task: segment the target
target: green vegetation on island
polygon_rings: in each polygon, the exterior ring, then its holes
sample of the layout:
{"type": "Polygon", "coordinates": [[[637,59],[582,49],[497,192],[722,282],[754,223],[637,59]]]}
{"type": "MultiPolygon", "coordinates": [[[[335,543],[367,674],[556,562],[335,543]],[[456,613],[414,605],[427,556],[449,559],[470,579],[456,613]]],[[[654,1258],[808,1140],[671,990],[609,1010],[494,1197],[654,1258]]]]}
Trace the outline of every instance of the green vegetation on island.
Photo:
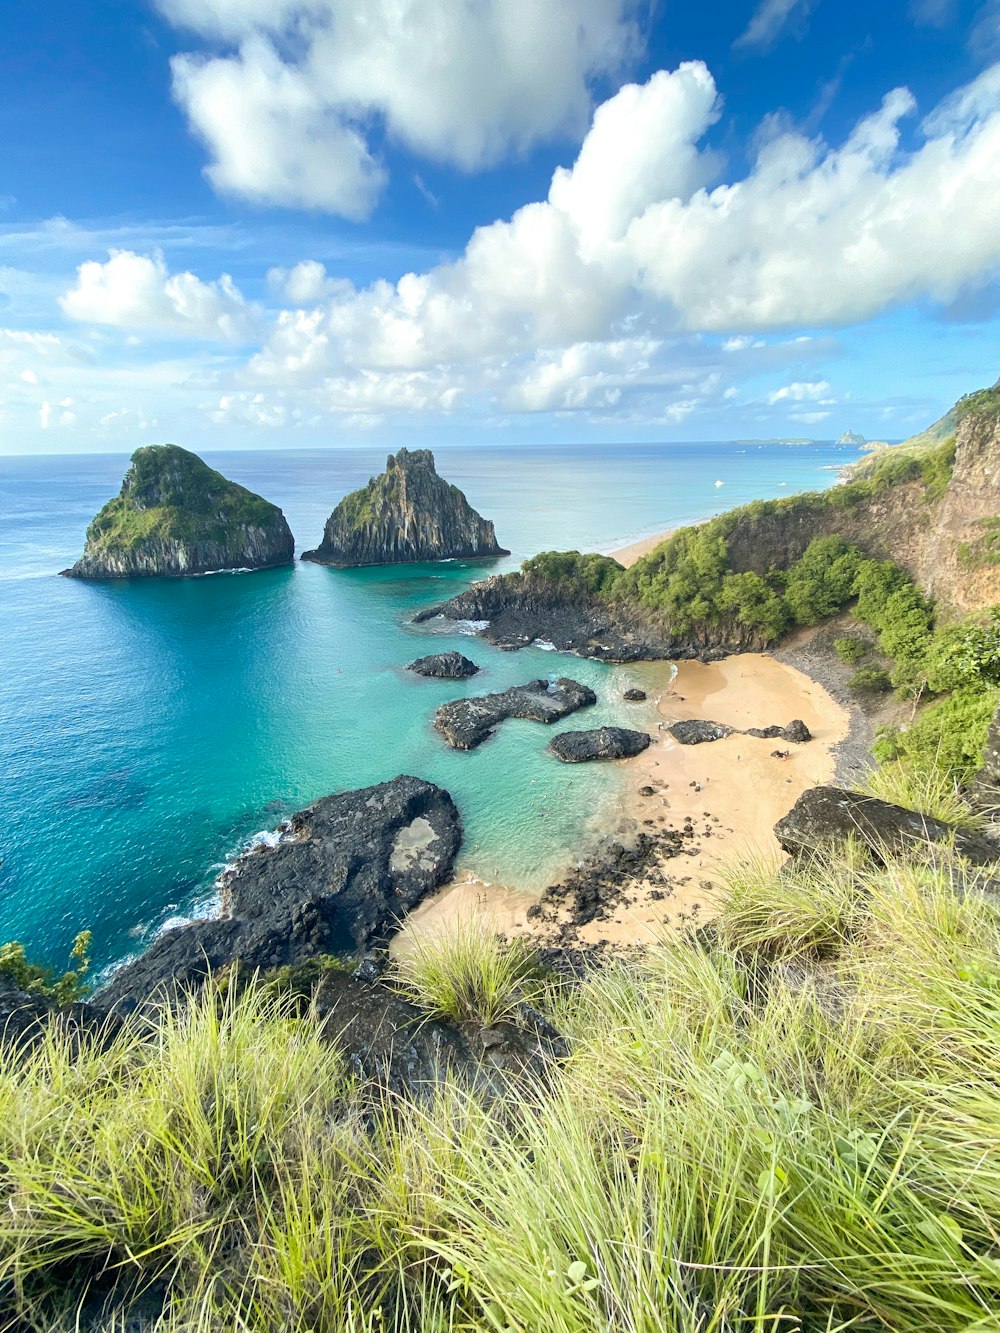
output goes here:
{"type": "Polygon", "coordinates": [[[225,477],[193,453],[171,444],[140,447],[133,455],[120,492],[103,507],[88,526],[84,555],[68,573],[80,577],[104,578],[137,575],[201,573],[212,569],[262,567],[291,561],[295,544],[279,507],[225,477]]]}

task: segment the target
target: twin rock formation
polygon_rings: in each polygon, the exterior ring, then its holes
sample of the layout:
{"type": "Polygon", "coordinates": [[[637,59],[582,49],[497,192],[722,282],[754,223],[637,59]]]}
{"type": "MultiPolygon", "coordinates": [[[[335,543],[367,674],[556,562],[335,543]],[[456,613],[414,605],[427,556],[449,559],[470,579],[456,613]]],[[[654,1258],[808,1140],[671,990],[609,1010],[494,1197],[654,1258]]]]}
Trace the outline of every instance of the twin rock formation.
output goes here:
{"type": "MultiPolygon", "coordinates": [[[[107,503],[89,525],[83,556],[64,574],[87,579],[196,575],[211,572],[256,570],[287,564],[294,560],[294,539],[280,508],[219,474],[191,452],[170,444],[142,447],[133,456],[119,495],[107,503]]],[[[497,543],[493,525],[471,508],[461,490],[437,476],[432,452],[403,450],[388,458],[386,472],[344,498],[328,520],[320,546],[301,558],[341,567],[507,555],[497,543]]]]}

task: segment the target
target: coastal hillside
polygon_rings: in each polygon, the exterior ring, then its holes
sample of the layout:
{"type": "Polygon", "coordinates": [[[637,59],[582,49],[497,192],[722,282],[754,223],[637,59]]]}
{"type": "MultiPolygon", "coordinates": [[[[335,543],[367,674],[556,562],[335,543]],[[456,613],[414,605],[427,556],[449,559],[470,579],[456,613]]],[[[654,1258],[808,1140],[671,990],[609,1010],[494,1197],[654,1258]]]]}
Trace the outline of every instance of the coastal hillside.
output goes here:
{"type": "Polygon", "coordinates": [[[83,555],[64,575],[87,579],[193,575],[224,570],[251,570],[289,563],[294,557],[294,539],[279,507],[224,477],[196,455],[174,444],[141,447],[133,455],[118,496],[106,503],[88,527],[83,555]]]}
{"type": "Polygon", "coordinates": [[[484,519],[472,508],[459,488],[444,481],[436,472],[433,454],[428,450],[402,449],[387,458],[386,471],[340,501],[327,522],[320,547],[303,553],[302,559],[341,567],[366,566],[457,558],[482,558],[510,554],[498,545],[493,523],[484,519]]]}

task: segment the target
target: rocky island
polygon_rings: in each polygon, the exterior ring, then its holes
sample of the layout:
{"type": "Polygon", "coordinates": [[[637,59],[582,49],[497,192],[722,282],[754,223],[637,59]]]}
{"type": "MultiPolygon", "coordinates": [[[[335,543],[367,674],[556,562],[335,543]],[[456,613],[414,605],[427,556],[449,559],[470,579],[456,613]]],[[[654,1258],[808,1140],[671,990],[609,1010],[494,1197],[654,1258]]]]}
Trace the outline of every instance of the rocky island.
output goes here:
{"type": "Polygon", "coordinates": [[[61,572],[69,577],[99,580],[159,576],[181,577],[219,571],[256,570],[290,563],[294,556],[294,539],[280,508],[223,476],[191,452],[172,444],[141,447],[133,455],[118,496],[109,501],[89,524],[83,555],[72,567],[61,572]]]}
{"type": "Polygon", "coordinates": [[[321,544],[316,549],[304,552],[301,559],[341,567],[367,566],[460,558],[488,558],[510,554],[497,543],[493,523],[481,517],[470,505],[461,490],[438,476],[432,451],[402,449],[387,458],[386,471],[340,501],[327,522],[321,544]]]}
{"type": "Polygon", "coordinates": [[[550,724],[580,709],[596,704],[596,695],[590,688],[568,678],[560,678],[554,683],[541,679],[497,693],[455,700],[441,706],[436,712],[434,726],[453,748],[467,750],[475,748],[490,736],[502,721],[514,717],[550,724]]]}

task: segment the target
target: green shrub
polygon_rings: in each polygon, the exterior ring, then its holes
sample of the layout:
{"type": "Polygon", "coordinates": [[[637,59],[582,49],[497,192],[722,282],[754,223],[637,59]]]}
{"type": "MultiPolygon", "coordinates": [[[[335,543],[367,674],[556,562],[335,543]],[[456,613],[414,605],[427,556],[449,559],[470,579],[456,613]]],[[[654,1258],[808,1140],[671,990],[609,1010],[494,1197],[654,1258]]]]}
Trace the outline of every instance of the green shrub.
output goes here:
{"type": "Polygon", "coordinates": [[[14,941],[0,945],[0,971],[10,976],[21,990],[50,999],[57,1005],[67,1005],[82,998],[86,990],[85,978],[90,966],[89,951],[92,937],[90,930],[77,933],[70,954],[70,962],[77,965],[56,976],[54,970],[28,961],[22,943],[14,941]]]}
{"type": "Polygon", "coordinates": [[[850,688],[856,691],[866,693],[886,693],[892,689],[892,682],[888,673],[881,667],[872,665],[861,668],[853,675],[848,683],[850,688]]]}
{"type": "Polygon", "coordinates": [[[1000,686],[1000,606],[995,606],[992,610],[986,623],[969,621],[937,630],[927,656],[927,677],[930,688],[937,692],[978,684],[989,687],[1000,686]]]}
{"type": "Polygon", "coordinates": [[[908,728],[886,731],[876,742],[873,753],[881,761],[900,759],[921,771],[936,770],[945,772],[963,786],[968,786],[981,766],[988,727],[996,708],[1000,691],[977,686],[964,687],[927,705],[908,728]]]}
{"type": "Polygon", "coordinates": [[[868,654],[871,646],[865,638],[857,634],[850,634],[834,639],[834,648],[840,660],[849,665],[855,664],[868,654]]]}

